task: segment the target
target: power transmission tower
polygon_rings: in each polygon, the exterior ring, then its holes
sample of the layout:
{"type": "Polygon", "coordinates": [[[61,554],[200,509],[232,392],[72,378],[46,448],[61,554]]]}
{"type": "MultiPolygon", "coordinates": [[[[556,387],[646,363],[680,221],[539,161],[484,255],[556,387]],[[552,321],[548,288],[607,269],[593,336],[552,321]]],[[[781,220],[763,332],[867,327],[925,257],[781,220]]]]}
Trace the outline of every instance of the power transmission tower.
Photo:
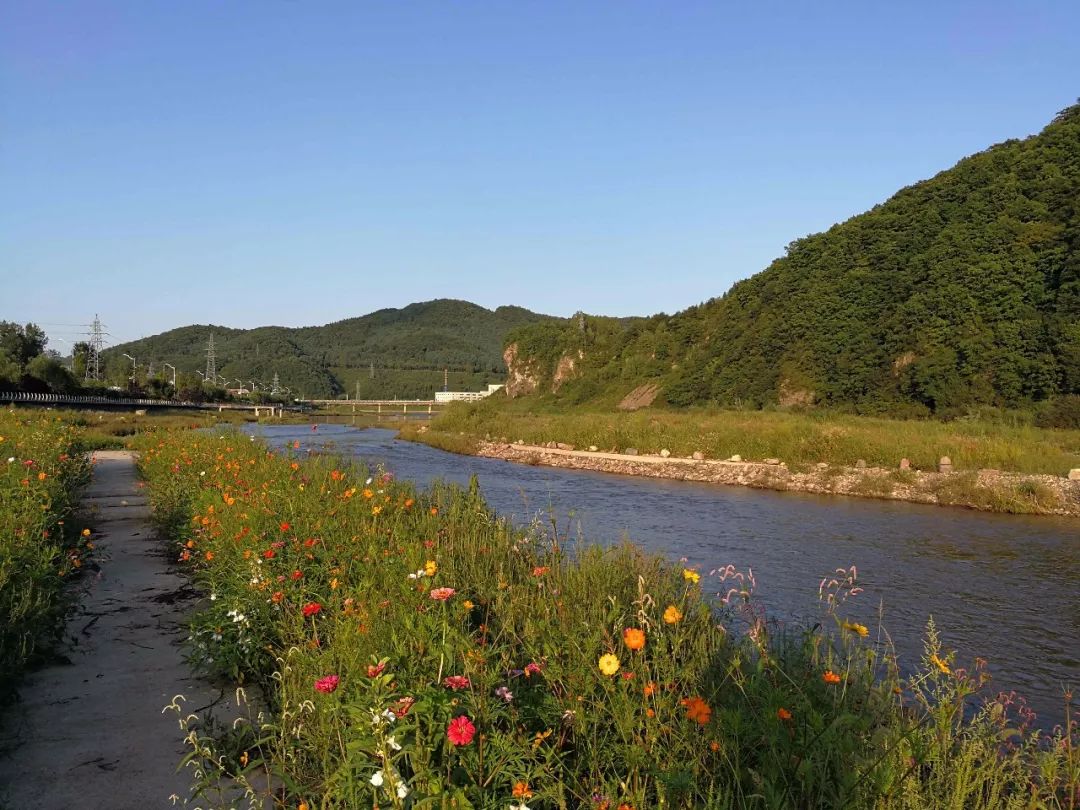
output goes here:
{"type": "Polygon", "coordinates": [[[279,394],[280,388],[279,374],[276,371],[273,376],[272,382],[272,386],[271,395],[276,396],[279,394]]]}
{"type": "Polygon", "coordinates": [[[207,351],[206,378],[215,384],[217,379],[216,366],[216,358],[213,335],[211,331],[209,338],[207,351]]]}
{"type": "Polygon", "coordinates": [[[101,380],[100,355],[104,345],[105,329],[96,313],[88,338],[88,351],[86,359],[86,366],[85,379],[96,381],[101,380]]]}

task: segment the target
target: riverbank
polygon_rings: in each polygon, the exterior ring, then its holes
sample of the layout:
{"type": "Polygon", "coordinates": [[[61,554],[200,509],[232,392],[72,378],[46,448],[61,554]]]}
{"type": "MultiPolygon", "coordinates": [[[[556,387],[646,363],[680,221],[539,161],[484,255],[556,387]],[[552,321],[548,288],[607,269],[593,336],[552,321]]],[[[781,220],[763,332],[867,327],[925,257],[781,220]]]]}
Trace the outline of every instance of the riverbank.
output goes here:
{"type": "Polygon", "coordinates": [[[778,458],[764,461],[722,460],[666,455],[576,450],[573,446],[552,442],[547,445],[471,440],[420,426],[403,430],[400,437],[448,450],[519,463],[585,470],[615,474],[661,478],[786,491],[895,500],[1014,514],[1038,514],[1080,517],[1080,480],[1070,480],[1059,476],[1011,473],[998,470],[957,471],[945,472],[863,466],[857,467],[820,463],[806,469],[792,469],[778,458]]]}
{"type": "Polygon", "coordinates": [[[560,807],[759,806],[762,793],[777,797],[776,805],[911,809],[949,802],[988,809],[1034,797],[1052,807],[1075,792],[1079,779],[1074,730],[1043,737],[1007,704],[993,702],[964,720],[962,707],[987,685],[980,664],[966,670],[929,629],[925,653],[909,676],[901,676],[887,634],[860,623],[848,600],[858,596],[854,567],[822,583],[814,624],[786,630],[768,619],[751,576],[728,566],[715,572],[668,562],[630,545],[564,547],[564,537],[516,527],[490,511],[475,482],[467,490],[438,483],[426,490],[330,455],[306,452],[298,436],[281,453],[244,437],[187,432],[141,439],[141,465],[157,520],[198,586],[212,594],[191,622],[192,653],[210,673],[267,687],[269,710],[255,725],[197,735],[196,761],[210,773],[234,776],[243,785],[254,767],[267,768],[284,787],[276,799],[291,806],[439,805],[560,807]],[[998,741],[1019,728],[1017,746],[1003,749],[998,741]],[[957,779],[955,761],[969,764],[957,779]]]}

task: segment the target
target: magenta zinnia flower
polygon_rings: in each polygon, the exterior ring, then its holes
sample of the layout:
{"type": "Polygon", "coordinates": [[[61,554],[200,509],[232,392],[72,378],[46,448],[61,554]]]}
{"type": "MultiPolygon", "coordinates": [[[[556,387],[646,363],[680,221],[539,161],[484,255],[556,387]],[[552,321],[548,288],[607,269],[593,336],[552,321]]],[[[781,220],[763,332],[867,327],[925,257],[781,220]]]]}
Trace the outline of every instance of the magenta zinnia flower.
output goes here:
{"type": "Polygon", "coordinates": [[[338,688],[341,678],[337,675],[329,675],[315,681],[315,689],[320,692],[328,694],[334,692],[338,688]]]}
{"type": "Polygon", "coordinates": [[[452,676],[449,676],[444,679],[444,685],[453,690],[460,690],[468,688],[471,684],[470,679],[465,676],[456,675],[452,676]]]}
{"type": "Polygon", "coordinates": [[[476,732],[475,726],[467,716],[459,716],[451,721],[447,730],[447,735],[450,742],[456,746],[461,746],[468,745],[472,740],[476,732]]]}

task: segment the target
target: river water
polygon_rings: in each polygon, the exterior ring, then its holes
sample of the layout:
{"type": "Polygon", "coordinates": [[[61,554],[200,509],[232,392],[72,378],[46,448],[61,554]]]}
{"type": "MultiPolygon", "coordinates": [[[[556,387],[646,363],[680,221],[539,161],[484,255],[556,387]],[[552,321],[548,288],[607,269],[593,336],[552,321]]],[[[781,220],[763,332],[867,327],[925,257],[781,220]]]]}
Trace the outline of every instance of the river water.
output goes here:
{"type": "MultiPolygon", "coordinates": [[[[829,497],[514,464],[500,460],[461,456],[397,439],[392,430],[340,426],[251,426],[246,428],[279,447],[299,439],[301,448],[356,457],[424,487],[437,478],[464,485],[476,474],[485,500],[499,513],[524,524],[536,518],[594,543],[609,544],[628,537],[637,545],[698,567],[703,573],[731,564],[742,570],[754,569],[756,591],[771,615],[786,619],[810,615],[816,606],[819,581],[839,567],[857,566],[862,593],[847,604],[845,614],[877,630],[879,612],[903,662],[917,661],[927,618],[933,616],[946,646],[959,652],[958,666],[969,666],[975,655],[988,659],[994,690],[1018,692],[1026,698],[1047,728],[1063,718],[1063,686],[1080,687],[1080,521],[1065,518],[997,515],[966,510],[868,499],[829,497]]],[[[702,586],[720,587],[717,581],[703,577],[702,586]]]]}

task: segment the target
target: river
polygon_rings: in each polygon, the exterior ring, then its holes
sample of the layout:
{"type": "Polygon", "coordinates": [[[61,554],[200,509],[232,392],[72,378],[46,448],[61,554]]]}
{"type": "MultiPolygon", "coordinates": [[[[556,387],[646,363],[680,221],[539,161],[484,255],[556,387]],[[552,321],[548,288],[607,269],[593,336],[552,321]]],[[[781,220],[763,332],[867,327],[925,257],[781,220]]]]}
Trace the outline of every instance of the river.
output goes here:
{"type": "Polygon", "coordinates": [[[1080,522],[1066,518],[998,515],[966,510],[868,499],[829,497],[514,464],[499,460],[456,455],[395,438],[394,430],[340,426],[247,426],[247,430],[280,447],[299,439],[301,448],[356,457],[424,487],[437,478],[464,485],[475,474],[486,501],[499,513],[523,524],[536,518],[592,542],[610,544],[628,537],[637,545],[698,567],[703,573],[731,564],[744,571],[753,568],[759,595],[772,616],[791,619],[814,611],[820,579],[840,567],[856,566],[864,592],[848,603],[847,614],[876,630],[879,612],[903,662],[917,661],[926,621],[933,616],[946,646],[959,652],[958,666],[968,667],[975,655],[988,659],[993,689],[1024,695],[1046,729],[1063,718],[1063,686],[1080,687],[1080,522]]]}

